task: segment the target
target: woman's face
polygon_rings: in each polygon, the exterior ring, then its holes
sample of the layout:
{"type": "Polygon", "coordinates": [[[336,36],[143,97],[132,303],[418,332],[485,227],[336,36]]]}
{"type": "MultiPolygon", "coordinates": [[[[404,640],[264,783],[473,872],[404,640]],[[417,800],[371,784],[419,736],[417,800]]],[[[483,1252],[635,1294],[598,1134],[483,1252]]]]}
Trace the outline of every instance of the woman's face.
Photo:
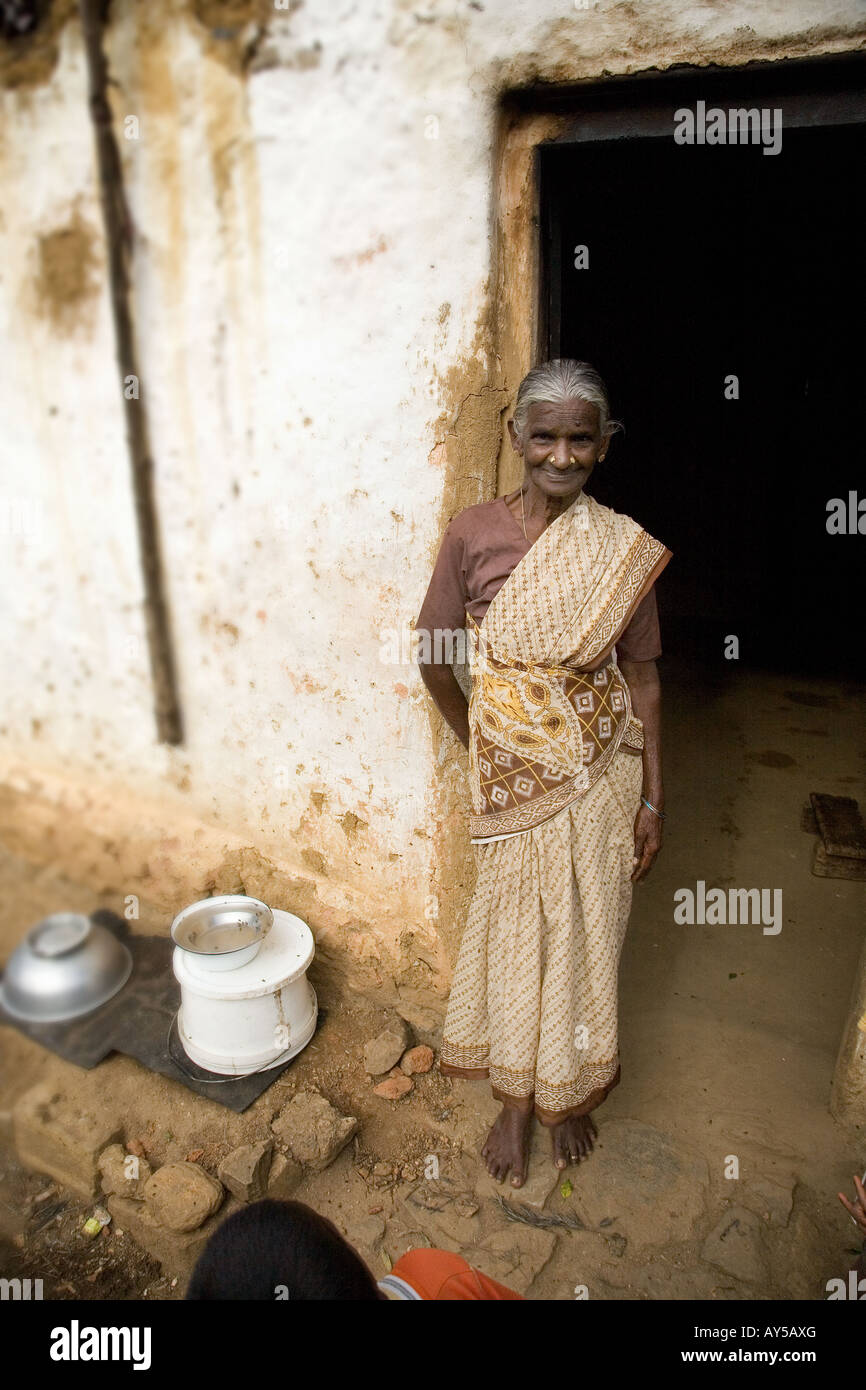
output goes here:
{"type": "Polygon", "coordinates": [[[608,440],[601,434],[598,408],[593,404],[577,399],[556,403],[534,403],[529,407],[523,430],[518,434],[511,419],[508,424],[512,445],[524,461],[527,481],[531,481],[542,493],[551,498],[564,499],[576,497],[589,478],[596,463],[604,457],[608,440]]]}

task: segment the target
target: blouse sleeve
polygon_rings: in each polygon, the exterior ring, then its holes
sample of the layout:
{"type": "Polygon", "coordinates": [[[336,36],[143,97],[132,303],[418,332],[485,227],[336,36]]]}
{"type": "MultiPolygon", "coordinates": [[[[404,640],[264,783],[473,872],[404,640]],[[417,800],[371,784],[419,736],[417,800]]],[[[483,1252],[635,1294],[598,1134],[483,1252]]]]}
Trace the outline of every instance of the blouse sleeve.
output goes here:
{"type": "Polygon", "coordinates": [[[635,662],[654,660],[661,656],[662,652],[656,595],[654,586],[639,603],[631,619],[616,643],[617,658],[635,662]]]}
{"type": "Polygon", "coordinates": [[[427,592],[415,625],[416,631],[429,631],[432,651],[440,649],[441,645],[433,640],[434,630],[460,631],[466,626],[466,605],[468,598],[464,567],[464,539],[455,533],[453,521],[445,531],[427,592]]]}

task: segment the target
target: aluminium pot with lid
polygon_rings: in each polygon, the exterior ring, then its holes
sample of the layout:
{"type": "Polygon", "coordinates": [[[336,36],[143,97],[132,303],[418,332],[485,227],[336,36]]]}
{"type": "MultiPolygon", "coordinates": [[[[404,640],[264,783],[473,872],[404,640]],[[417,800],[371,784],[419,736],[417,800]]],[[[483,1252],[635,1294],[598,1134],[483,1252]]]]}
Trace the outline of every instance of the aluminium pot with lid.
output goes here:
{"type": "Polygon", "coordinates": [[[55,1023],[70,1020],[95,1010],[112,998],[126,983],[132,971],[132,958],[128,949],[107,927],[82,914],[61,912],[46,917],[32,928],[10,958],[0,986],[0,1003],[11,1017],[31,1023],[55,1023]]]}

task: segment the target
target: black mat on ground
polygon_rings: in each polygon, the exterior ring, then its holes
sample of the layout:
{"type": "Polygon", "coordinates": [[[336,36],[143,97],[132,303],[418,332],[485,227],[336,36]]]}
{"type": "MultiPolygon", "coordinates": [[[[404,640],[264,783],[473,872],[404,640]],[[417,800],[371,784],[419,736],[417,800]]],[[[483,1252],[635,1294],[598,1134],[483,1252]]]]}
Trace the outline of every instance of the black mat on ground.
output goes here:
{"type": "Polygon", "coordinates": [[[117,995],[91,1014],[62,1023],[35,1025],[13,1018],[0,1006],[0,1022],[12,1027],[66,1060],[90,1070],[114,1050],[134,1058],[147,1067],[240,1114],[292,1065],[292,1060],[268,1070],[241,1077],[217,1077],[199,1067],[186,1056],[179,1041],[175,1019],[180,1000],[180,990],[171,966],[173,943],[168,937],[130,935],[125,921],[106,909],[92,913],[92,919],[109,928],[124,941],[133,956],[133,969],[129,981],[117,995]]]}

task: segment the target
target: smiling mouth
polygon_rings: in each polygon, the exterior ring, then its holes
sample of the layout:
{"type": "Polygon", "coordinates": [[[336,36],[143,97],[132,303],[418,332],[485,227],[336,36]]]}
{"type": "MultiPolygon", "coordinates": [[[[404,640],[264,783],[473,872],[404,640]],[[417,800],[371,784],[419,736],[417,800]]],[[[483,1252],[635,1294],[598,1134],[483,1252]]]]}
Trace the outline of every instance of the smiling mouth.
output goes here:
{"type": "Polygon", "coordinates": [[[540,470],[545,477],[555,480],[565,482],[577,478],[584,470],[571,469],[563,471],[545,466],[542,466],[540,470]]]}

